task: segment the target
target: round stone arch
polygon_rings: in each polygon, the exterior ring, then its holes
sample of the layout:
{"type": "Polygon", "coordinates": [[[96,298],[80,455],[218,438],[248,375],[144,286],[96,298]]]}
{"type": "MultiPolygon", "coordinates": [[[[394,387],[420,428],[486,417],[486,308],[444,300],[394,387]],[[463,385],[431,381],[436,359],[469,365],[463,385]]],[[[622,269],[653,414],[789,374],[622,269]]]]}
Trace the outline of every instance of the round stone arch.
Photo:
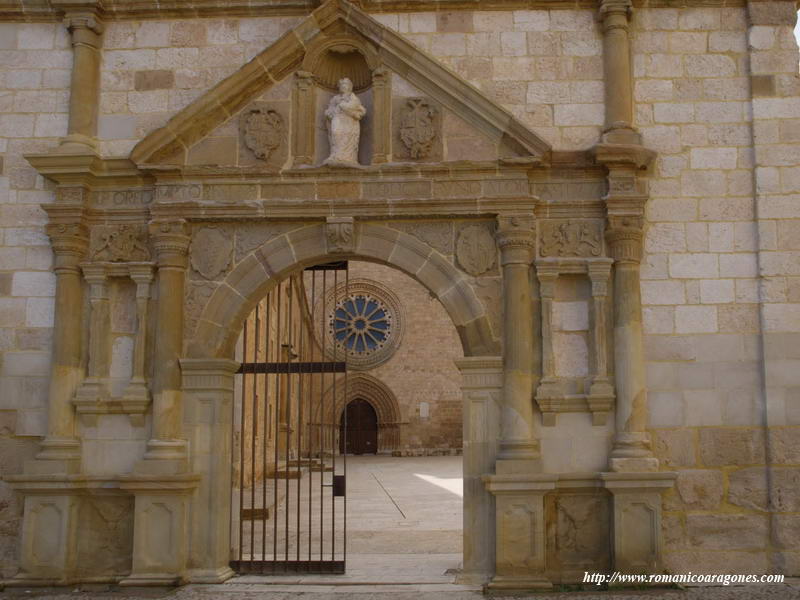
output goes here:
{"type": "MultiPolygon", "coordinates": [[[[395,395],[387,385],[375,377],[366,373],[350,373],[346,376],[341,376],[325,390],[325,397],[337,396],[335,405],[327,416],[320,414],[323,404],[318,404],[312,419],[312,423],[328,425],[336,433],[346,406],[353,400],[362,399],[368,402],[376,412],[378,423],[378,452],[386,453],[399,448],[400,436],[401,414],[399,404],[395,395]],[[344,385],[344,393],[335,394],[335,390],[341,389],[344,385]]],[[[337,442],[334,447],[339,447],[337,442]]]]}
{"type": "Polygon", "coordinates": [[[429,290],[442,304],[458,331],[465,357],[499,355],[499,344],[493,337],[486,310],[465,275],[440,253],[415,237],[383,225],[356,223],[344,249],[339,240],[331,243],[326,223],[304,226],[273,238],[254,250],[238,263],[212,295],[203,309],[194,335],[187,346],[187,358],[232,358],[236,341],[246,318],[258,302],[280,281],[295,271],[316,264],[345,259],[370,261],[392,266],[409,275],[429,290]]]}

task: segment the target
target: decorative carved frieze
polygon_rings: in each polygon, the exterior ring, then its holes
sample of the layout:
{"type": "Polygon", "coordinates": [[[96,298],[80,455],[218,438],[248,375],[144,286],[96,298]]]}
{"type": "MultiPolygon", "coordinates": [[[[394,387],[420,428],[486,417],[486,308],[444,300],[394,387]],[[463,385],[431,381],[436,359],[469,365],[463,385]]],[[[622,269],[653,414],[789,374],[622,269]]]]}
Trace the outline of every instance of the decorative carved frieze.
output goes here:
{"type": "Polygon", "coordinates": [[[354,238],[354,221],[352,217],[329,217],[326,222],[326,235],[328,251],[334,253],[338,253],[353,252],[355,243],[354,238]]]}
{"type": "Polygon", "coordinates": [[[602,252],[602,234],[599,222],[583,221],[565,220],[567,221],[546,221],[542,224],[539,249],[540,256],[545,257],[551,256],[558,257],[579,257],[600,256],[602,252]]]}
{"type": "Polygon", "coordinates": [[[121,224],[95,227],[93,231],[94,247],[91,254],[92,260],[108,262],[142,262],[150,260],[150,252],[147,246],[147,234],[144,226],[136,224],[121,224]]]}
{"type": "Polygon", "coordinates": [[[413,159],[423,159],[429,156],[434,142],[438,134],[436,126],[438,111],[426,98],[408,98],[400,117],[398,136],[407,149],[409,157],[413,159]]]}
{"type": "Polygon", "coordinates": [[[491,233],[487,227],[482,225],[471,225],[460,231],[456,245],[456,257],[460,266],[464,271],[473,276],[479,276],[488,271],[495,265],[497,256],[495,241],[491,233]]]}
{"type": "Polygon", "coordinates": [[[233,251],[233,241],[230,235],[217,227],[207,226],[199,229],[193,236],[190,252],[190,262],[193,270],[208,280],[215,280],[226,271],[230,265],[233,251]]]}
{"type": "Polygon", "coordinates": [[[283,117],[275,110],[264,108],[257,108],[245,112],[240,118],[241,135],[245,146],[259,159],[266,160],[270,157],[271,153],[280,146],[286,135],[283,117]]]}

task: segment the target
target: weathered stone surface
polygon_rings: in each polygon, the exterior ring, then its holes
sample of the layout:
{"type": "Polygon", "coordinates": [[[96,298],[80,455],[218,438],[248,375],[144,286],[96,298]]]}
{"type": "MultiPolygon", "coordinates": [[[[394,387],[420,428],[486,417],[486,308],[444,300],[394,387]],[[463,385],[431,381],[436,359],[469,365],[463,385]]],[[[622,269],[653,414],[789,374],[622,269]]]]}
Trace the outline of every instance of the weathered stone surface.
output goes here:
{"type": "Polygon", "coordinates": [[[728,475],[729,484],[728,489],[728,502],[737,506],[754,510],[763,511],[767,509],[768,500],[766,472],[764,468],[746,468],[733,471],[728,475]]]}
{"type": "Polygon", "coordinates": [[[654,453],[665,465],[674,468],[692,466],[696,465],[695,446],[695,433],[689,429],[661,429],[651,432],[654,453]]]}
{"type": "Polygon", "coordinates": [[[758,464],[764,464],[765,456],[764,437],[761,431],[755,429],[737,428],[735,429],[707,429],[701,430],[699,439],[701,462],[707,466],[727,466],[731,465],[740,466],[758,464]]]}
{"type": "Polygon", "coordinates": [[[715,470],[683,470],[678,472],[675,488],[675,492],[666,503],[665,510],[712,510],[718,508],[723,496],[723,476],[721,471],[715,470]]]}
{"type": "Polygon", "coordinates": [[[762,515],[696,514],[691,514],[686,516],[687,532],[689,541],[694,547],[719,550],[728,550],[733,547],[741,549],[759,549],[764,548],[767,542],[768,528],[767,517],[762,515]]]}

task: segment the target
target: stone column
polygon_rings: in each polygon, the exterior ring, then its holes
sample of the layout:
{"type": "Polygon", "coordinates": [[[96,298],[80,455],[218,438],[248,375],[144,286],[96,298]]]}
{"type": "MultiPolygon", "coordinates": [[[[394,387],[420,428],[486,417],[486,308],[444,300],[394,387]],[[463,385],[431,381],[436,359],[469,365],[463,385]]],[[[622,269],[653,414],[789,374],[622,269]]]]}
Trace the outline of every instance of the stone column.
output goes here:
{"type": "Polygon", "coordinates": [[[90,13],[67,14],[65,23],[71,36],[73,55],[69,112],[68,133],[61,143],[58,151],[73,153],[93,152],[96,146],[97,120],[99,101],[100,64],[103,26],[95,14],[90,13]]]}
{"type": "Polygon", "coordinates": [[[391,72],[384,68],[379,68],[372,72],[373,90],[373,149],[372,164],[387,163],[391,155],[391,128],[392,106],[391,72]]]}
{"type": "Polygon", "coordinates": [[[497,243],[500,249],[503,283],[504,310],[503,315],[503,372],[504,378],[499,459],[536,460],[540,455],[539,441],[535,434],[533,403],[534,364],[536,360],[533,336],[533,301],[531,291],[530,276],[535,240],[534,217],[530,212],[498,217],[497,243]]]}
{"type": "Polygon", "coordinates": [[[315,86],[312,73],[298,70],[295,74],[293,93],[295,110],[294,119],[293,166],[313,165],[315,160],[315,121],[316,101],[315,86]]]}
{"type": "Polygon", "coordinates": [[[82,406],[94,407],[97,403],[109,399],[108,383],[110,364],[110,316],[106,267],[102,264],[96,264],[89,263],[81,265],[86,280],[90,285],[89,359],[86,378],[78,390],[74,401],[80,411],[82,406]]]}
{"type": "Polygon", "coordinates": [[[594,359],[591,385],[587,399],[592,415],[594,425],[605,425],[614,397],[614,390],[608,375],[607,344],[606,300],[608,295],[608,285],[612,260],[598,259],[588,264],[588,270],[592,288],[592,334],[594,359]]]}
{"type": "Polygon", "coordinates": [[[642,255],[643,225],[642,218],[637,216],[610,216],[606,236],[610,252],[615,262],[614,275],[614,343],[617,404],[616,409],[616,432],[610,462],[611,471],[652,471],[658,469],[658,461],[652,454],[649,435],[646,431],[648,422],[647,394],[643,352],[641,299],[640,288],[640,263],[642,255]]]}
{"type": "Polygon", "coordinates": [[[148,314],[151,283],[153,279],[153,267],[149,264],[142,264],[138,265],[132,264],[129,268],[131,277],[136,284],[137,325],[134,349],[131,379],[124,392],[124,402],[131,413],[144,413],[150,398],[145,375],[145,366],[148,314]]]}
{"type": "Polygon", "coordinates": [[[26,472],[32,469],[53,472],[76,472],[80,465],[80,444],[75,435],[75,415],[72,398],[83,375],[81,357],[83,291],[79,264],[88,249],[88,232],[84,225],[78,223],[48,224],[47,229],[55,256],[54,270],[56,278],[52,360],[48,400],[48,419],[47,432],[36,461],[26,464],[26,472]],[[49,461],[44,464],[37,461],[49,461]]]}
{"type": "Polygon", "coordinates": [[[455,361],[462,377],[463,415],[463,479],[464,499],[463,522],[463,547],[464,559],[462,572],[457,579],[460,584],[484,584],[491,578],[495,564],[495,499],[484,486],[483,476],[493,470],[497,456],[500,425],[500,405],[503,382],[503,362],[501,357],[469,357],[455,361]]]}
{"type": "Polygon", "coordinates": [[[158,276],[157,287],[158,293],[153,381],[152,385],[153,403],[153,431],[145,456],[145,463],[156,462],[151,459],[163,459],[161,466],[149,465],[159,473],[181,471],[186,468],[186,443],[182,436],[181,372],[179,361],[182,351],[184,289],[190,239],[186,222],[182,220],[157,220],[150,223],[150,233],[157,256],[158,276]]]}
{"type": "Polygon", "coordinates": [[[613,144],[640,144],[640,137],[633,127],[633,89],[629,32],[629,21],[632,9],[632,0],[601,0],[599,15],[603,31],[603,47],[606,115],[603,142],[613,144]]]}

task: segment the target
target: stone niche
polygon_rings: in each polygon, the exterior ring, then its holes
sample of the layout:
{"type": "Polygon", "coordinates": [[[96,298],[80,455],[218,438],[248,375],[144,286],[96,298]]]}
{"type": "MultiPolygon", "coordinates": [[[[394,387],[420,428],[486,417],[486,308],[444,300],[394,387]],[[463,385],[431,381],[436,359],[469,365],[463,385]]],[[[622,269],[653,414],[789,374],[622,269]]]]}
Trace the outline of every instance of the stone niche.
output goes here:
{"type": "Polygon", "coordinates": [[[546,548],[546,567],[549,579],[554,583],[573,583],[582,581],[584,572],[607,572],[611,567],[611,496],[606,491],[587,489],[558,492],[545,497],[546,548]]]}

